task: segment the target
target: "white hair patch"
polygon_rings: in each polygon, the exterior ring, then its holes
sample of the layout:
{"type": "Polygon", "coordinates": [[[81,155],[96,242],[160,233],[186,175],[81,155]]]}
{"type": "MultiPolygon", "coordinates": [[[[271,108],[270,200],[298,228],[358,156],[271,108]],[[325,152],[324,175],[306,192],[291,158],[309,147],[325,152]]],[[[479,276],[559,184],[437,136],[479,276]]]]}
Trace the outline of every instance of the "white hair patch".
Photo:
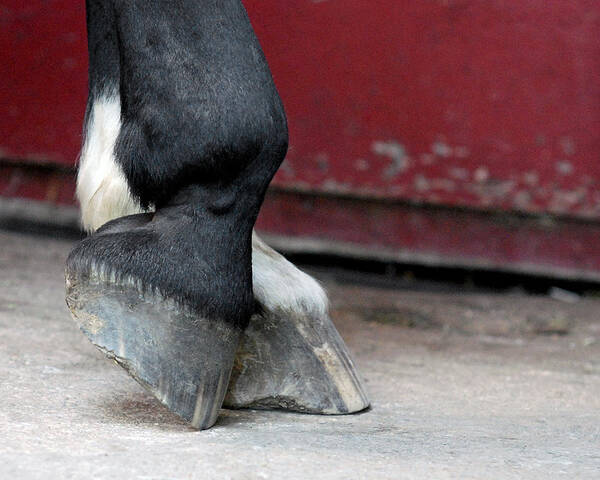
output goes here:
{"type": "Polygon", "coordinates": [[[120,117],[121,113],[119,97],[115,94],[102,96],[93,103],[86,126],[84,145],[80,157],[76,191],[76,195],[80,204],[82,224],[87,231],[92,232],[108,221],[122,216],[141,212],[141,206],[132,198],[124,173],[114,157],[114,148],[121,126],[120,117]]]}
{"type": "Polygon", "coordinates": [[[268,311],[274,311],[293,312],[303,314],[323,315],[327,313],[328,307],[328,300],[325,291],[315,279],[303,272],[266,244],[253,231],[252,242],[253,288],[255,299],[268,311]]]}

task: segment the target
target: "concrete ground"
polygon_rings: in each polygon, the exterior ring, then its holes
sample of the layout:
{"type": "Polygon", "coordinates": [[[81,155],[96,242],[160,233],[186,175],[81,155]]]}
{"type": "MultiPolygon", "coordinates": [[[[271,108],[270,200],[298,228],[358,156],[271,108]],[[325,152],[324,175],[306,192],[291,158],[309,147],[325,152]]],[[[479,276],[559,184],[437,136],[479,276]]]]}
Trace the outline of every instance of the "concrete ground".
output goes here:
{"type": "Polygon", "coordinates": [[[103,357],[75,327],[64,304],[63,263],[73,242],[0,230],[0,479],[391,479],[445,479],[600,478],[600,299],[557,294],[558,299],[522,294],[465,293],[451,288],[445,291],[392,290],[336,283],[324,272],[325,283],[333,299],[335,321],[354,354],[369,390],[373,409],[360,415],[331,417],[259,411],[224,411],[215,427],[207,431],[193,431],[154,400],[121,369],[103,357]]]}

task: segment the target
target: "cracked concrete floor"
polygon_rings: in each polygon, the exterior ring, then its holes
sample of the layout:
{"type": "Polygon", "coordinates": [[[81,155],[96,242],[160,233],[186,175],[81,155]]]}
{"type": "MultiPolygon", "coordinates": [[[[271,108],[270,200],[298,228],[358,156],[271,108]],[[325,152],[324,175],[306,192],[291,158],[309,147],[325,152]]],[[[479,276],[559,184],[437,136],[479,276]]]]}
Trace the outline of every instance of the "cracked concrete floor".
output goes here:
{"type": "Polygon", "coordinates": [[[361,415],[330,417],[259,411],[223,411],[215,428],[199,433],[188,428],[92,346],[71,321],[64,302],[63,262],[73,242],[0,231],[0,478],[5,479],[307,479],[413,479],[600,478],[600,299],[585,298],[571,304],[536,295],[393,290],[340,284],[323,276],[332,297],[334,321],[355,355],[372,399],[373,409],[361,415]]]}

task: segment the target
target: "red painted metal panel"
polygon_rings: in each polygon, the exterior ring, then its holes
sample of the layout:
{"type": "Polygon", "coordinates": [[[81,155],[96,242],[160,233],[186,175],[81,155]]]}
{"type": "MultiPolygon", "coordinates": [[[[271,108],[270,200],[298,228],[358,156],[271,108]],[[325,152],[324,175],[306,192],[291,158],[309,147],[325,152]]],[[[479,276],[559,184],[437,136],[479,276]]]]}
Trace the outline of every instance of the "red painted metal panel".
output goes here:
{"type": "MultiPolygon", "coordinates": [[[[270,196],[259,224],[270,233],[323,239],[322,231],[339,245],[351,244],[404,255],[462,258],[477,263],[541,266],[600,272],[600,252],[580,245],[570,231],[593,243],[600,211],[600,3],[596,0],[506,2],[502,0],[433,0],[419,3],[405,0],[289,0],[244,0],[269,61],[289,117],[290,152],[274,183],[279,191],[303,192],[307,195],[270,196]],[[459,211],[461,221],[452,223],[453,211],[442,210],[452,224],[444,229],[432,209],[419,209],[419,204],[511,213],[557,214],[566,222],[552,225],[552,241],[542,241],[527,219],[519,228],[500,223],[479,228],[479,213],[459,211]],[[326,194],[311,215],[293,210],[326,194]],[[585,221],[571,229],[570,217],[585,221]],[[405,211],[422,218],[416,224],[405,211]],[[285,204],[304,198],[300,205],[285,204]]],[[[85,11],[81,0],[9,1],[0,4],[0,158],[74,166],[79,146],[86,91],[85,11]]],[[[32,170],[20,171],[12,164],[0,171],[0,195],[18,195],[59,202],[72,202],[73,183],[67,174],[32,170]]]]}
{"type": "Polygon", "coordinates": [[[547,218],[524,217],[501,213],[492,213],[442,207],[419,208],[409,205],[361,199],[299,194],[272,188],[267,197],[256,227],[268,234],[274,232],[287,238],[296,238],[295,242],[281,241],[276,237],[267,238],[274,244],[293,251],[298,245],[300,251],[314,251],[360,257],[452,267],[472,267],[522,273],[526,272],[571,279],[600,281],[600,225],[571,220],[553,221],[547,218]]]}
{"type": "Polygon", "coordinates": [[[277,185],[441,204],[563,214],[597,218],[600,212],[600,3],[595,0],[506,2],[502,0],[378,1],[269,2],[249,0],[256,28],[265,46],[290,118],[291,148],[287,162],[276,178],[277,185]]]}
{"type": "Polygon", "coordinates": [[[84,2],[71,0],[8,0],[0,3],[0,157],[29,160],[37,162],[54,162],[73,165],[77,156],[81,140],[81,127],[87,92],[87,52],[84,2]]]}

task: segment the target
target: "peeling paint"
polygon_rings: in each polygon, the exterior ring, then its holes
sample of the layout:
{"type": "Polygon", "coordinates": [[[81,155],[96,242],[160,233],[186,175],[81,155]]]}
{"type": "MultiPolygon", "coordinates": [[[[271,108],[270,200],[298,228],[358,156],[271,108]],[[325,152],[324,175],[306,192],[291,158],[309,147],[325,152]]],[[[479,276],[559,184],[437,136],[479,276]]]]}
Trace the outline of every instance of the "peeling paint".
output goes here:
{"type": "Polygon", "coordinates": [[[438,157],[447,158],[451,157],[462,158],[466,158],[470,156],[470,150],[465,146],[457,146],[453,147],[449,145],[443,141],[438,140],[432,143],[430,148],[432,153],[438,157]]]}
{"type": "Polygon", "coordinates": [[[516,182],[512,180],[504,180],[488,179],[485,183],[469,185],[466,185],[466,190],[478,196],[480,201],[487,205],[487,204],[491,204],[496,201],[504,199],[516,186],[516,182]]]}
{"type": "MultiPolygon", "coordinates": [[[[456,184],[450,179],[443,178],[439,178],[427,179],[424,175],[418,174],[413,178],[413,184],[415,191],[420,192],[440,191],[451,192],[456,192],[456,184]]],[[[428,199],[431,200],[433,199],[433,193],[428,193],[428,199]]]]}
{"type": "Polygon", "coordinates": [[[527,171],[523,176],[523,182],[529,186],[537,186],[539,182],[539,176],[537,172],[531,171],[527,171]]]}
{"type": "Polygon", "coordinates": [[[522,190],[516,193],[513,198],[513,203],[516,208],[523,210],[525,210],[529,208],[532,200],[532,196],[530,192],[522,190]]]}
{"type": "Polygon", "coordinates": [[[575,143],[573,139],[568,136],[564,136],[559,139],[559,143],[561,147],[562,151],[565,155],[570,156],[574,155],[576,151],[575,143]]]}
{"type": "Polygon", "coordinates": [[[469,170],[464,168],[458,167],[453,167],[448,169],[449,174],[455,179],[465,181],[469,179],[470,174],[469,170]]]}
{"type": "Polygon", "coordinates": [[[367,160],[362,158],[361,159],[357,159],[354,163],[354,168],[359,171],[367,171],[369,168],[369,164],[367,160]]]}
{"type": "Polygon", "coordinates": [[[441,141],[435,141],[431,146],[431,151],[436,155],[445,158],[452,156],[453,150],[450,146],[445,143],[441,141]]]}
{"type": "Polygon", "coordinates": [[[391,164],[383,171],[383,176],[387,178],[392,178],[403,172],[409,167],[410,159],[407,154],[404,145],[396,141],[377,141],[372,143],[372,151],[378,155],[386,156],[391,159],[391,164]]]}
{"type": "Polygon", "coordinates": [[[567,212],[575,205],[581,202],[585,197],[587,193],[583,188],[573,190],[569,190],[555,189],[550,200],[549,207],[550,210],[555,213],[563,213],[567,212]]]}
{"type": "Polygon", "coordinates": [[[430,183],[427,178],[420,174],[419,174],[417,175],[416,175],[413,181],[415,190],[419,192],[423,192],[429,190],[430,188],[430,183]]]}
{"type": "Polygon", "coordinates": [[[474,173],[474,178],[475,182],[480,183],[486,182],[489,179],[490,175],[488,170],[486,166],[481,166],[476,169],[474,173]]]}
{"type": "Polygon", "coordinates": [[[340,182],[330,179],[328,179],[322,183],[322,187],[327,191],[338,193],[347,193],[353,191],[353,186],[348,182],[340,182]]]}
{"type": "Polygon", "coordinates": [[[572,174],[574,169],[573,165],[569,162],[565,160],[561,160],[556,162],[555,165],[557,172],[563,175],[568,175],[572,174]]]}
{"type": "Polygon", "coordinates": [[[295,173],[293,168],[288,159],[286,157],[286,160],[285,158],[280,166],[279,170],[288,176],[294,176],[295,173]]]}

